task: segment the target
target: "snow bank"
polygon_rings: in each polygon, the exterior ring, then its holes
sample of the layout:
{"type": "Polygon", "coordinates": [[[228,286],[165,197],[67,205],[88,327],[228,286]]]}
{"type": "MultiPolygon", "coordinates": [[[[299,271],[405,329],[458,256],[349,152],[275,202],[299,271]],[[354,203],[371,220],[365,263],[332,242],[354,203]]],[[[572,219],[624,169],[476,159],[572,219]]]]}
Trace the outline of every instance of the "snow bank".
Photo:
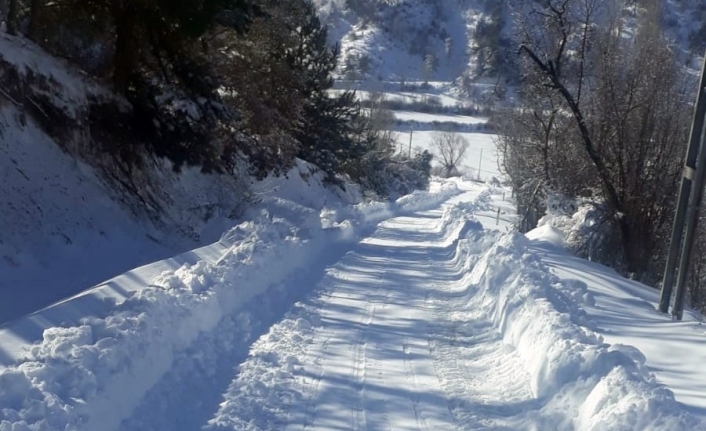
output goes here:
{"type": "Polygon", "coordinates": [[[215,331],[224,318],[256,305],[251,300],[285,279],[314,263],[338,244],[348,243],[378,222],[392,215],[436,207],[442,201],[459,192],[454,183],[442,183],[431,191],[416,193],[389,204],[371,203],[319,212],[282,198],[267,198],[249,221],[240,224],[224,234],[218,246],[224,249],[222,255],[211,263],[204,260],[164,272],[155,280],[132,293],[122,302],[102,297],[101,301],[113,301],[106,316],[81,318],[79,324],[45,329],[42,342],[22,348],[24,355],[13,365],[0,368],[0,430],[37,430],[52,429],[107,430],[116,429],[140,403],[141,398],[174,366],[175,359],[202,335],[215,331]]]}
{"type": "Polygon", "coordinates": [[[150,157],[144,159],[143,169],[123,170],[102,149],[107,142],[112,146],[122,138],[109,142],[110,130],[104,130],[95,117],[117,120],[112,110],[130,112],[128,102],[113,94],[100,82],[87,76],[64,60],[56,58],[28,39],[0,32],[0,171],[0,291],[13,299],[0,302],[0,325],[12,321],[73,295],[127,270],[211,243],[240,215],[248,197],[247,180],[229,175],[203,174],[199,169],[186,167],[177,173],[170,162],[150,157]]]}
{"type": "Polygon", "coordinates": [[[557,228],[551,224],[547,223],[540,226],[526,233],[525,236],[529,239],[534,241],[545,242],[564,249],[566,245],[563,233],[557,228]]]}
{"type": "Polygon", "coordinates": [[[475,263],[469,279],[470,283],[468,308],[485,310],[489,319],[503,336],[503,340],[516,348],[532,380],[532,389],[536,398],[543,401],[543,412],[550,415],[552,411],[573,411],[574,421],[561,429],[592,430],[686,430],[703,429],[701,424],[682,409],[670,391],[657,383],[644,364],[645,358],[636,349],[625,346],[610,346],[604,343],[602,338],[587,328],[589,324],[582,305],[592,300],[584,283],[563,283],[546,268],[536,256],[528,252],[529,240],[522,234],[511,234],[503,237],[475,263]]]}
{"type": "Polygon", "coordinates": [[[256,430],[273,429],[282,424],[282,418],[303,413],[287,410],[291,407],[299,405],[306,397],[299,385],[305,362],[307,347],[313,343],[316,328],[320,326],[320,316],[317,309],[309,304],[297,303],[284,319],[271,327],[269,332],[261,337],[252,345],[247,360],[239,366],[238,377],[231,383],[217,412],[204,429],[212,431],[223,430],[256,430]]]}

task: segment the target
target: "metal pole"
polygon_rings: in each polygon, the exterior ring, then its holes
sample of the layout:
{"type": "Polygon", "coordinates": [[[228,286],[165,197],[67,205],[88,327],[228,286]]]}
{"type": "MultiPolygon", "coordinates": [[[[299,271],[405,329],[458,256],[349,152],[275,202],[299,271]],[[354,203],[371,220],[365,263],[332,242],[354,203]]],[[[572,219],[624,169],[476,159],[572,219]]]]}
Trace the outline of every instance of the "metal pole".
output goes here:
{"type": "Polygon", "coordinates": [[[700,209],[703,197],[704,181],[706,178],[706,148],[704,148],[706,141],[704,138],[702,128],[701,139],[701,147],[699,155],[698,166],[691,198],[691,204],[688,208],[688,217],[686,229],[677,279],[675,302],[672,311],[673,318],[677,320],[682,320],[686,287],[686,280],[690,268],[691,258],[697,233],[700,209]]]}
{"type": "Polygon", "coordinates": [[[408,158],[411,159],[412,143],[413,131],[413,127],[412,129],[411,127],[410,132],[409,149],[408,158]]]}
{"type": "Polygon", "coordinates": [[[704,121],[706,117],[706,56],[705,56],[697,99],[687,151],[677,207],[673,226],[669,252],[663,277],[661,294],[658,308],[660,312],[667,313],[671,298],[679,253],[681,248],[688,204],[690,198],[699,147],[703,132],[704,121]]]}

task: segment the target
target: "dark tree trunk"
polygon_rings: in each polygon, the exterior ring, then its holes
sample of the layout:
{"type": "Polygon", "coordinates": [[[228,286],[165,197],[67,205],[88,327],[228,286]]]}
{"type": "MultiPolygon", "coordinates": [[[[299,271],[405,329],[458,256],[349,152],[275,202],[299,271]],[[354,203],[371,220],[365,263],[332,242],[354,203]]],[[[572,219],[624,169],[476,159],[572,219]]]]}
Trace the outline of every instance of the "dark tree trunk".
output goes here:
{"type": "Polygon", "coordinates": [[[29,38],[36,42],[39,42],[41,25],[40,24],[42,12],[43,4],[43,0],[32,0],[30,6],[30,14],[28,30],[28,34],[29,38]]]}
{"type": "Polygon", "coordinates": [[[578,104],[571,93],[563,83],[557,70],[551,61],[544,63],[526,44],[520,47],[544,73],[551,83],[552,87],[559,92],[571,111],[579,130],[586,152],[596,169],[604,190],[609,205],[616,217],[621,234],[621,241],[626,260],[628,272],[636,272],[640,267],[640,259],[636,244],[633,244],[633,236],[629,222],[624,212],[623,201],[610,177],[608,168],[596,148],[582,112],[578,104]]]}
{"type": "Polygon", "coordinates": [[[6,23],[7,33],[14,35],[16,34],[17,6],[17,0],[10,0],[9,2],[7,15],[6,19],[6,23]]]}

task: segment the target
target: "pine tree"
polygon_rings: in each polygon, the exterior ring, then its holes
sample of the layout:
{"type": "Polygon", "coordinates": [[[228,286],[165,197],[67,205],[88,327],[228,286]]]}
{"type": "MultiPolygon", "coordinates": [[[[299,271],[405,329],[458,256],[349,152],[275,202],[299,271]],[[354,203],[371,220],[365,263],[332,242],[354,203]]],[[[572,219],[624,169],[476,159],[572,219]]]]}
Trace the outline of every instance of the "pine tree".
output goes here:
{"type": "Polygon", "coordinates": [[[295,136],[302,145],[298,156],[315,164],[329,174],[328,179],[333,180],[335,174],[346,160],[361,157],[365,151],[364,146],[357,142],[354,135],[353,125],[360,111],[353,92],[347,91],[337,97],[328,94],[334,83],[332,75],[336,67],[340,51],[338,46],[329,46],[327,39],[327,30],[320,22],[313,4],[308,0],[301,2],[301,26],[296,29],[297,44],[288,57],[293,68],[302,74],[304,81],[303,125],[295,136]]]}

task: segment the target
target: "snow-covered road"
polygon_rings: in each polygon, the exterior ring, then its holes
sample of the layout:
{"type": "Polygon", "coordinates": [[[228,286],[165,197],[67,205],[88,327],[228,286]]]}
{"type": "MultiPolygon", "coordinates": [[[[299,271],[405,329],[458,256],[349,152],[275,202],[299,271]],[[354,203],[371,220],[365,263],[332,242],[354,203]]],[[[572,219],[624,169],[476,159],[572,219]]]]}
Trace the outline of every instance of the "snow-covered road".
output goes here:
{"type": "MultiPolygon", "coordinates": [[[[701,430],[706,428],[675,401],[673,394],[654,379],[641,353],[631,346],[604,344],[586,310],[596,303],[586,285],[554,276],[531,240],[521,234],[504,232],[505,218],[496,219],[496,207],[503,208],[502,189],[471,182],[434,183],[434,191],[404,197],[394,203],[316,212],[276,198],[253,221],[242,223],[222,238],[222,257],[162,273],[148,285],[125,295],[122,303],[88,291],[101,300],[103,317],[85,317],[45,329],[41,339],[16,342],[0,369],[0,429],[121,431],[332,430],[701,430]]],[[[75,299],[31,317],[37,325],[48,311],[59,316],[75,299]]],[[[0,347],[6,348],[17,331],[11,327],[0,330],[0,347]]]]}
{"type": "MultiPolygon", "coordinates": [[[[384,430],[388,429],[431,430],[456,429],[458,422],[486,426],[499,425],[514,409],[486,409],[482,418],[478,416],[478,406],[493,397],[501,403],[532,400],[528,374],[519,366],[517,353],[503,345],[501,338],[483,316],[467,316],[463,310],[467,301],[467,265],[472,247],[459,252],[458,241],[475,230],[477,239],[485,238],[480,223],[464,219],[447,205],[441,208],[386,220],[378,229],[327,271],[314,296],[302,309],[310,310],[277,325],[257,343],[249,359],[240,368],[248,371],[234,380],[219,411],[211,422],[213,429],[271,429],[286,425],[286,430],[384,430]],[[269,415],[242,408],[246,405],[268,406],[269,415]],[[292,345],[298,343],[308,347],[295,350],[299,355],[285,356],[292,345]],[[253,380],[252,376],[273,376],[273,381],[253,380]]],[[[480,210],[489,196],[473,191],[460,196],[452,201],[472,201],[465,211],[480,210]]]]}
{"type": "Polygon", "coordinates": [[[562,430],[701,429],[699,424],[680,409],[671,394],[654,383],[629,348],[607,346],[577,323],[586,322],[581,307],[588,296],[584,290],[560,284],[535,257],[526,255],[529,244],[523,236],[488,232],[474,216],[487,211],[490,195],[473,187],[437,209],[391,219],[381,223],[375,232],[328,269],[313,294],[254,344],[249,355],[232,381],[216,414],[208,421],[208,430],[532,430],[549,429],[562,430]]]}

